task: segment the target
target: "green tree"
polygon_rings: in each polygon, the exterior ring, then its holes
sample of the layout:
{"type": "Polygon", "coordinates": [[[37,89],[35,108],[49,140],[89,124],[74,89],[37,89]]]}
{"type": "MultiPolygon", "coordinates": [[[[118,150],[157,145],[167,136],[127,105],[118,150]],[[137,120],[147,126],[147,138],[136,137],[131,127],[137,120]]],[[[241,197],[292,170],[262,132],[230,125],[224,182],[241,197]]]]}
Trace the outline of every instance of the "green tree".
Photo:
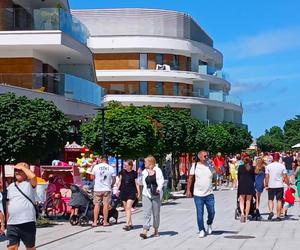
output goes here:
{"type": "Polygon", "coordinates": [[[226,152],[230,151],[230,145],[234,144],[231,134],[225,128],[223,124],[214,124],[207,126],[205,133],[204,132],[205,149],[214,154],[218,152],[226,152]]]}
{"type": "Polygon", "coordinates": [[[289,148],[294,145],[298,143],[300,143],[300,116],[297,116],[293,119],[287,120],[283,128],[284,134],[284,142],[286,143],[286,147],[289,148]]]}
{"type": "Polygon", "coordinates": [[[252,143],[252,139],[253,139],[250,132],[246,128],[239,126],[236,125],[232,123],[223,123],[223,126],[227,131],[230,135],[230,140],[228,141],[227,150],[226,148],[224,152],[231,153],[238,153],[242,151],[243,149],[247,149],[250,145],[252,143]]]}
{"type": "MultiPolygon", "coordinates": [[[[131,158],[135,159],[142,156],[152,153],[156,141],[155,138],[155,132],[154,127],[146,112],[146,109],[138,108],[132,105],[125,107],[119,103],[115,102],[109,103],[107,111],[105,113],[105,150],[107,154],[114,155],[121,155],[122,158],[131,158]]],[[[83,142],[92,149],[101,152],[102,142],[102,118],[99,112],[94,119],[89,123],[84,124],[81,126],[81,130],[83,137],[83,142]]]]}
{"type": "Polygon", "coordinates": [[[25,97],[18,97],[14,94],[9,93],[0,96],[0,159],[2,163],[17,161],[26,161],[30,163],[47,158],[51,154],[58,151],[63,146],[64,140],[68,132],[68,126],[69,122],[64,115],[52,102],[48,102],[42,99],[35,99],[31,100],[25,97]]]}
{"type": "Polygon", "coordinates": [[[284,134],[281,128],[277,126],[273,126],[270,130],[266,130],[264,135],[260,136],[257,140],[257,146],[263,151],[280,151],[285,149],[286,147],[285,143],[284,142],[284,134]]]}

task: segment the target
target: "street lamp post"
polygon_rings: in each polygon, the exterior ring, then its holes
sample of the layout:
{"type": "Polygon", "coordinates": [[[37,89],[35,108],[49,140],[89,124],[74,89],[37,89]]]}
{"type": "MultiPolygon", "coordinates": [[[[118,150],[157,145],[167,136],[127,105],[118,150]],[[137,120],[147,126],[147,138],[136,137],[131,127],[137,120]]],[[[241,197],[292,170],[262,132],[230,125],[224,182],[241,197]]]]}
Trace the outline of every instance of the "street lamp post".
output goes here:
{"type": "Polygon", "coordinates": [[[102,107],[96,108],[96,110],[100,110],[101,111],[102,119],[102,155],[105,155],[105,114],[106,108],[104,106],[100,106],[102,107]]]}

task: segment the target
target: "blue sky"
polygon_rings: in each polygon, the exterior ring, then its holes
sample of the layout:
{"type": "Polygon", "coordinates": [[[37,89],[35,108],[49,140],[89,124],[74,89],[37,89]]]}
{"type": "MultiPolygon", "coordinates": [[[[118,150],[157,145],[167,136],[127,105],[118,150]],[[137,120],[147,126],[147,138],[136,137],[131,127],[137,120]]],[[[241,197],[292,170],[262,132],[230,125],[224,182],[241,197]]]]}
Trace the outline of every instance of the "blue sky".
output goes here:
{"type": "Polygon", "coordinates": [[[72,9],[89,8],[108,8],[129,7],[158,8],[176,10],[189,13],[214,40],[214,46],[224,54],[224,71],[229,74],[229,79],[232,84],[232,94],[241,98],[244,108],[243,122],[248,124],[253,136],[257,137],[274,125],[283,126],[285,120],[292,118],[296,115],[300,115],[300,11],[300,0],[285,1],[281,0],[242,0],[184,0],[142,0],[138,1],[134,0],[69,0],[72,9]]]}

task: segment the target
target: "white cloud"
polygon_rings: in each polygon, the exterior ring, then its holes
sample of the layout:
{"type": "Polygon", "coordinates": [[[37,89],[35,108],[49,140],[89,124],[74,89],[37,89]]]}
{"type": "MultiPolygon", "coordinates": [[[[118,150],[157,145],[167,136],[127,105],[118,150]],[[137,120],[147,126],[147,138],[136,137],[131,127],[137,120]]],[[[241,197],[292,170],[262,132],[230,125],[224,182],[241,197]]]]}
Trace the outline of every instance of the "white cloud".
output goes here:
{"type": "Polygon", "coordinates": [[[236,41],[221,45],[221,51],[223,51],[225,56],[232,58],[233,57],[241,59],[245,58],[254,57],[272,54],[280,52],[287,51],[300,48],[300,27],[291,27],[289,28],[269,31],[252,36],[246,36],[236,39],[236,41]]]}

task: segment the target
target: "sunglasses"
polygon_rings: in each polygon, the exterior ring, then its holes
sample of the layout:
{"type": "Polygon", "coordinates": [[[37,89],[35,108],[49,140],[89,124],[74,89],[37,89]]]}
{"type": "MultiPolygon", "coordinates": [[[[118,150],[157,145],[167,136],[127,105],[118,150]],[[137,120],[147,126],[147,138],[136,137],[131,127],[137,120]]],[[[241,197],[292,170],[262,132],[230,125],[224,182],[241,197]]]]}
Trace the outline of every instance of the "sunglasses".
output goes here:
{"type": "Polygon", "coordinates": [[[202,157],[207,158],[208,158],[208,155],[205,155],[202,157]]]}

